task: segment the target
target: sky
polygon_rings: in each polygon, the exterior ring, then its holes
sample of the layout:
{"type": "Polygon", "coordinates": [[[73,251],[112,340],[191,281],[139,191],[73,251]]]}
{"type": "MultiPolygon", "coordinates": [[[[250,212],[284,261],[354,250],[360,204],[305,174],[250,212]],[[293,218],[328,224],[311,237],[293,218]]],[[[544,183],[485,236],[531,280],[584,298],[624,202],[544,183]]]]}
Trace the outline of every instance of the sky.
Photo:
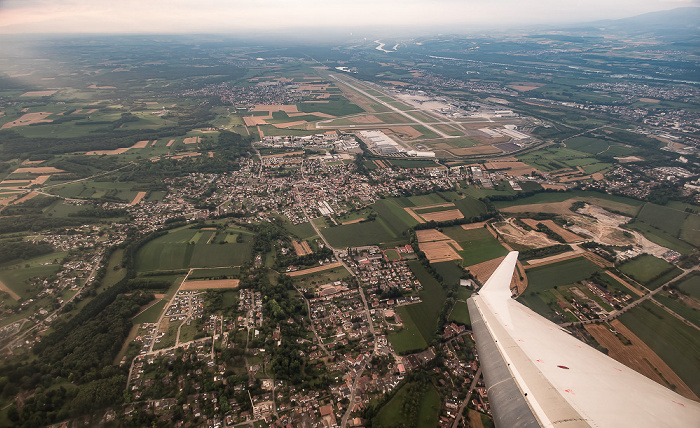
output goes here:
{"type": "Polygon", "coordinates": [[[395,28],[440,29],[453,32],[461,30],[465,32],[492,27],[512,27],[554,23],[569,23],[622,18],[649,12],[686,6],[700,6],[700,0],[397,0],[268,0],[264,1],[212,0],[0,0],[0,33],[132,33],[147,34],[228,33],[235,34],[280,32],[301,29],[345,29],[350,33],[354,28],[384,30],[395,28]]]}

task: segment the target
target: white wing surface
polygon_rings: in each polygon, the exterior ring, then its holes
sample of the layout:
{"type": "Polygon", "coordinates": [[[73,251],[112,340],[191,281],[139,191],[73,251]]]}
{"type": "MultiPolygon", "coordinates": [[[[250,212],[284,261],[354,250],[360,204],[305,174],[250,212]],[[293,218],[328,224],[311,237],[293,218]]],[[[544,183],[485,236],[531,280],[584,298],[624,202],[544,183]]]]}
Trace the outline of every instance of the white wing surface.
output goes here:
{"type": "Polygon", "coordinates": [[[500,265],[481,290],[468,300],[470,316],[494,418],[499,427],[632,427],[700,427],[700,403],[685,398],[620,363],[580,341],[555,324],[511,298],[510,285],[517,259],[518,252],[511,252],[500,265]]]}

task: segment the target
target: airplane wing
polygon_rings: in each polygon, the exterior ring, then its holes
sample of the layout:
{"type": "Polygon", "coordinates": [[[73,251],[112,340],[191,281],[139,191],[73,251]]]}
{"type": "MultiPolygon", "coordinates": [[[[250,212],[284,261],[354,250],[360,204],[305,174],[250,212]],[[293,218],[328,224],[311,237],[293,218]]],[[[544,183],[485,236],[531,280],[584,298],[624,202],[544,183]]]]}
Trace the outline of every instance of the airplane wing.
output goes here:
{"type": "Polygon", "coordinates": [[[688,399],[653,381],[578,340],[565,330],[511,298],[510,284],[519,253],[511,251],[481,290],[469,299],[468,304],[472,326],[494,419],[497,427],[664,427],[700,427],[700,403],[688,399]]]}

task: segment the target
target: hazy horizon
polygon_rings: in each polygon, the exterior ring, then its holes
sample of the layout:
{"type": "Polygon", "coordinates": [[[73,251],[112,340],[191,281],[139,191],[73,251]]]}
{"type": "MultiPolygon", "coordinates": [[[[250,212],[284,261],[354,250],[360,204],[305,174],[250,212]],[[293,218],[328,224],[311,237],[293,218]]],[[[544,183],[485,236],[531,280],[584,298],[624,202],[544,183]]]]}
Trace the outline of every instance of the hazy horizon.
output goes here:
{"type": "Polygon", "coordinates": [[[195,5],[183,0],[156,0],[146,3],[130,0],[117,3],[104,0],[69,0],[59,3],[47,0],[0,0],[0,34],[66,33],[71,34],[218,34],[244,35],[254,32],[261,34],[319,31],[350,34],[354,32],[389,33],[464,32],[484,30],[491,28],[512,28],[536,25],[559,24],[573,24],[599,20],[624,18],[651,12],[673,9],[686,6],[700,6],[700,0],[624,0],[616,1],[590,0],[583,7],[579,2],[564,3],[551,0],[536,0],[524,3],[514,0],[503,0],[492,2],[448,0],[439,0],[429,3],[414,0],[402,1],[391,0],[378,3],[366,0],[323,2],[312,0],[302,0],[293,3],[281,0],[271,0],[265,6],[219,0],[206,0],[195,5]]]}

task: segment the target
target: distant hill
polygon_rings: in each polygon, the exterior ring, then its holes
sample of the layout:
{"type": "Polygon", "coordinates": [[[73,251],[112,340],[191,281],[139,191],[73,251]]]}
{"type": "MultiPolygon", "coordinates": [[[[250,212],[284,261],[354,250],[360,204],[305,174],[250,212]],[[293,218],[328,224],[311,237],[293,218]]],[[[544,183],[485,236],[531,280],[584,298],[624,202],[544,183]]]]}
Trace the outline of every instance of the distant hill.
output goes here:
{"type": "Polygon", "coordinates": [[[635,32],[651,32],[660,31],[664,32],[669,30],[676,31],[694,31],[697,36],[700,32],[700,7],[684,7],[675,9],[648,13],[623,19],[601,22],[607,29],[611,29],[635,32]]]}

